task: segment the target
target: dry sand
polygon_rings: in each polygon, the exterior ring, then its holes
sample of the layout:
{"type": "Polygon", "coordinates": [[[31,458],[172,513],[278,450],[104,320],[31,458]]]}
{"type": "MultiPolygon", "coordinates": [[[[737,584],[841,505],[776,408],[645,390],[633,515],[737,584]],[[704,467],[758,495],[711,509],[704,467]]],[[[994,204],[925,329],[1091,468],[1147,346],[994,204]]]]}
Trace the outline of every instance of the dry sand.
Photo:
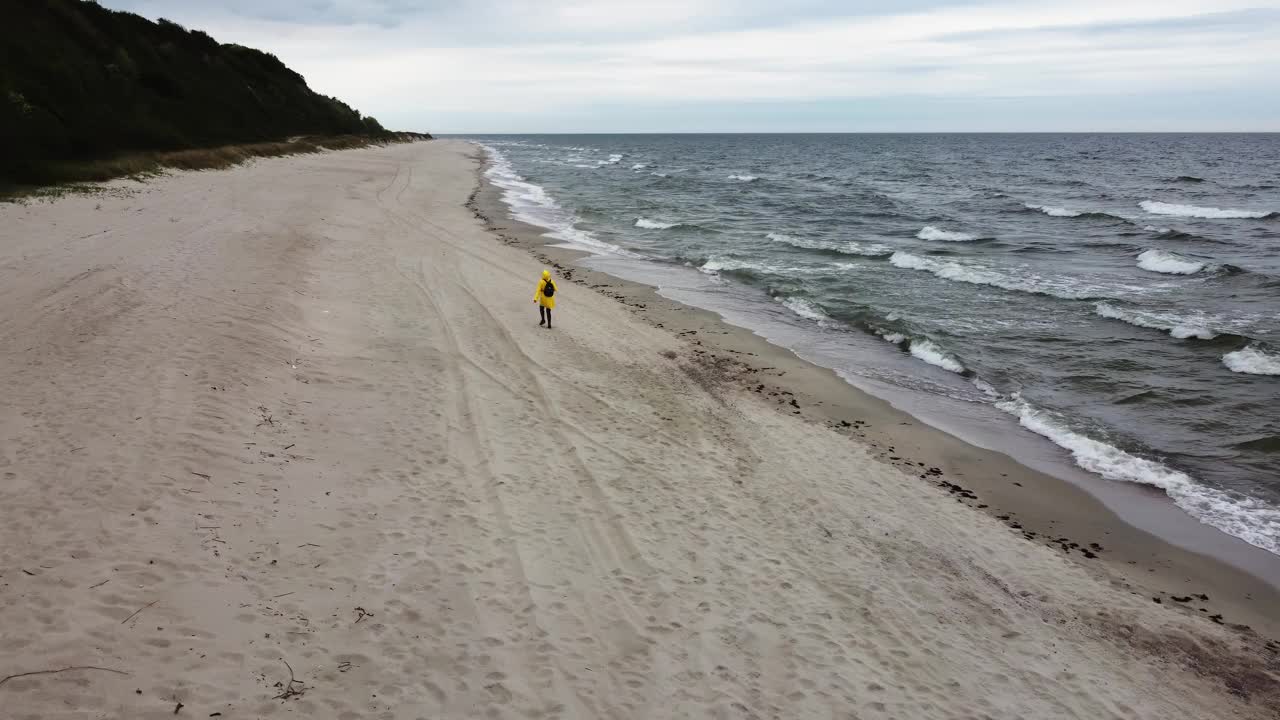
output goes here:
{"type": "Polygon", "coordinates": [[[1276,652],[1263,640],[1115,588],[1103,575],[972,510],[864,442],[746,388],[733,366],[582,285],[562,282],[554,332],[538,329],[532,295],[540,264],[526,252],[500,244],[463,204],[475,186],[475,150],[459,142],[436,142],[258,162],[232,171],[182,174],[110,193],[0,209],[0,679],[0,718],[314,717],[319,718],[629,717],[892,718],[1274,718],[1280,697],[1276,652]]]}

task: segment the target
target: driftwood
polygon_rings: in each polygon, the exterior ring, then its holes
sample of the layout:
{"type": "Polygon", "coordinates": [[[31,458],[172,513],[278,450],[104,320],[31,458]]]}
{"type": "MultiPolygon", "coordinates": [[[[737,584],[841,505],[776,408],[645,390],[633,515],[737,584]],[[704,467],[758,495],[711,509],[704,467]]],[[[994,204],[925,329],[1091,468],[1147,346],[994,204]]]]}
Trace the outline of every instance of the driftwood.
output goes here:
{"type": "Polygon", "coordinates": [[[7,676],[0,679],[0,686],[2,686],[10,680],[36,675],[55,674],[69,671],[82,670],[95,670],[113,673],[121,675],[128,675],[129,673],[109,668],[93,666],[72,666],[64,668],[26,672],[7,676]]]}
{"type": "Polygon", "coordinates": [[[159,600],[155,600],[133,612],[130,616],[121,621],[121,624],[125,624],[139,614],[144,610],[156,604],[159,600]]]}

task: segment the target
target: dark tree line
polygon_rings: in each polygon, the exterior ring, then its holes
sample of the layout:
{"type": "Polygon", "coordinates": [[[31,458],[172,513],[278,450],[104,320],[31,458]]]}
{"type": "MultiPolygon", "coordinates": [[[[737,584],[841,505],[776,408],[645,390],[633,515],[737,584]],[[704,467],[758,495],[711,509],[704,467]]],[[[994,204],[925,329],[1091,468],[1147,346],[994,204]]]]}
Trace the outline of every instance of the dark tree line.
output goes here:
{"type": "Polygon", "coordinates": [[[208,35],[165,20],[153,22],[135,14],[110,10],[84,0],[0,0],[0,181],[41,182],[54,179],[52,169],[60,163],[86,161],[132,151],[166,151],[281,139],[295,135],[380,135],[386,132],[374,118],[364,116],[339,100],[312,92],[303,78],[270,54],[238,45],[220,44],[208,35]]]}

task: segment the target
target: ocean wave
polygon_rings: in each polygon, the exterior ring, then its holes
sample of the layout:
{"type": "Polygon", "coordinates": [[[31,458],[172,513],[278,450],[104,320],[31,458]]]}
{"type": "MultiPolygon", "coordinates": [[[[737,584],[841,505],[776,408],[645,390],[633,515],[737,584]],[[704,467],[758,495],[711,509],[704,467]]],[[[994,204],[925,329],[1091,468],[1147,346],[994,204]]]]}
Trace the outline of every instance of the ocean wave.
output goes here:
{"type": "Polygon", "coordinates": [[[1040,211],[1047,215],[1055,217],[1081,217],[1084,213],[1067,209],[1066,208],[1037,205],[1027,203],[1023,205],[1028,209],[1040,211]]]}
{"type": "Polygon", "coordinates": [[[989,383],[974,375],[971,380],[972,384],[990,400],[998,400],[1002,395],[989,383]]]}
{"type": "Polygon", "coordinates": [[[683,224],[675,221],[671,223],[648,219],[643,217],[639,217],[634,221],[634,226],[643,229],[654,229],[658,230],[674,228],[683,224]]]}
{"type": "Polygon", "coordinates": [[[817,322],[821,325],[825,325],[831,322],[830,318],[821,308],[811,301],[804,298],[793,296],[776,298],[782,305],[801,317],[817,322]]]}
{"type": "Polygon", "coordinates": [[[753,182],[760,179],[756,176],[745,174],[732,174],[726,177],[728,179],[743,182],[753,182]]]}
{"type": "Polygon", "coordinates": [[[911,339],[908,350],[911,355],[927,363],[958,374],[966,373],[966,368],[955,358],[929,339],[911,339]]]}
{"type": "Polygon", "coordinates": [[[669,174],[655,171],[654,171],[650,173],[650,175],[661,178],[667,178],[671,176],[669,174]]]}
{"type": "Polygon", "coordinates": [[[871,257],[883,257],[891,255],[894,251],[888,246],[877,244],[863,244],[852,241],[838,242],[833,242],[800,238],[779,233],[770,232],[766,234],[767,239],[780,243],[800,248],[833,252],[841,254],[871,257]]]}
{"type": "Polygon", "coordinates": [[[1177,229],[1152,225],[1144,225],[1141,230],[1159,235],[1162,239],[1215,244],[1232,244],[1228,241],[1220,240],[1197,235],[1186,231],[1177,229]]]}
{"type": "Polygon", "coordinates": [[[1181,175],[1171,180],[1174,182],[1197,183],[1201,183],[1205,181],[1204,179],[1196,176],[1181,175]]]}
{"type": "Polygon", "coordinates": [[[502,198],[512,217],[518,220],[547,230],[548,237],[592,251],[635,257],[639,256],[618,246],[600,240],[589,232],[576,228],[572,214],[566,211],[539,185],[528,182],[516,172],[504,154],[495,147],[488,145],[482,145],[490,160],[485,172],[486,179],[502,191],[502,198]]]}
{"type": "Polygon", "coordinates": [[[915,338],[894,330],[887,330],[872,324],[866,328],[873,332],[887,342],[907,350],[910,354],[918,359],[935,366],[959,374],[964,374],[968,371],[959,360],[929,339],[915,338]]]}
{"type": "Polygon", "coordinates": [[[901,345],[908,340],[907,336],[900,333],[887,331],[879,331],[877,334],[887,342],[896,345],[901,345]]]}
{"type": "Polygon", "coordinates": [[[1207,219],[1269,219],[1280,217],[1280,213],[1267,211],[1258,211],[1238,209],[1223,209],[1212,207],[1203,207],[1144,200],[1138,205],[1149,214],[1207,219]]]}
{"type": "Polygon", "coordinates": [[[768,263],[729,257],[715,256],[704,261],[698,268],[702,272],[713,275],[724,273],[744,272],[756,275],[771,275],[786,274],[795,269],[768,263]]]}
{"type": "Polygon", "coordinates": [[[929,272],[942,279],[979,285],[986,285],[1009,290],[1069,299],[1096,299],[1105,296],[1100,289],[1069,278],[1048,278],[1031,274],[1011,274],[983,267],[923,257],[899,251],[890,256],[890,263],[896,267],[929,272]]]}
{"type": "Polygon", "coordinates": [[[1157,462],[1132,455],[1119,448],[1075,432],[1066,423],[1049,412],[1036,408],[1014,394],[1012,398],[995,403],[997,408],[1017,418],[1023,427],[1045,437],[1071,453],[1077,465],[1106,479],[1142,484],[1160,488],[1180,507],[1198,520],[1270,552],[1280,554],[1280,509],[1262,501],[1221,491],[1199,483],[1184,473],[1167,467],[1157,462]]]}
{"type": "Polygon", "coordinates": [[[1053,217],[1101,220],[1129,224],[1133,222],[1128,218],[1102,211],[1079,211],[1066,208],[1023,203],[1027,209],[1038,211],[1053,217]]]}
{"type": "Polygon", "coordinates": [[[926,226],[916,234],[917,239],[925,240],[951,242],[970,242],[978,239],[978,236],[966,233],[950,231],[945,230],[932,226],[926,226]]]}
{"type": "Polygon", "coordinates": [[[1224,355],[1222,361],[1227,368],[1236,373],[1273,376],[1280,375],[1280,354],[1270,352],[1255,344],[1251,344],[1239,350],[1224,355]]]}
{"type": "Polygon", "coordinates": [[[532,207],[550,210],[559,209],[559,205],[555,201],[541,186],[527,182],[516,171],[504,155],[495,148],[487,147],[490,157],[490,163],[485,175],[493,184],[503,190],[503,198],[513,210],[532,207]]]}
{"type": "Polygon", "coordinates": [[[630,169],[637,171],[642,170],[648,167],[645,163],[635,163],[630,169]]]}
{"type": "Polygon", "coordinates": [[[1169,313],[1162,313],[1129,309],[1103,302],[1095,305],[1095,314],[1101,317],[1118,320],[1139,327],[1164,331],[1175,339],[1191,339],[1212,340],[1220,335],[1210,327],[1216,319],[1203,315],[1185,317],[1169,313]]]}
{"type": "Polygon", "coordinates": [[[1205,269],[1205,263],[1192,260],[1177,254],[1157,249],[1148,249],[1139,254],[1137,258],[1137,266],[1147,271],[1165,274],[1188,275],[1197,273],[1205,269]]]}
{"type": "Polygon", "coordinates": [[[606,164],[611,165],[619,163],[622,160],[623,156],[622,154],[610,154],[607,160],[601,161],[600,160],[600,164],[604,165],[606,164]]]}

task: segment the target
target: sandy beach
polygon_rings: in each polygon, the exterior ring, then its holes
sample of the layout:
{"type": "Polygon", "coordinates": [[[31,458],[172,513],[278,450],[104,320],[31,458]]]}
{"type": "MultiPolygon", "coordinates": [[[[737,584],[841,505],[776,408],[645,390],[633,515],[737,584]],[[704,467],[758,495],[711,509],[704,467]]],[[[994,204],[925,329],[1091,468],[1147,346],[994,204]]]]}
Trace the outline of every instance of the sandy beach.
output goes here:
{"type": "Polygon", "coordinates": [[[0,718],[284,717],[353,718],[1275,718],[1280,704],[1280,600],[1272,584],[1124,525],[1085,493],[926,427],[760,339],[634,285],[572,265],[574,253],[541,245],[536,230],[505,220],[493,190],[479,185],[480,151],[455,140],[258,161],[235,169],[108,184],[99,193],[0,207],[0,718]],[[558,265],[556,329],[539,329],[531,294],[544,264],[558,265]]]}

